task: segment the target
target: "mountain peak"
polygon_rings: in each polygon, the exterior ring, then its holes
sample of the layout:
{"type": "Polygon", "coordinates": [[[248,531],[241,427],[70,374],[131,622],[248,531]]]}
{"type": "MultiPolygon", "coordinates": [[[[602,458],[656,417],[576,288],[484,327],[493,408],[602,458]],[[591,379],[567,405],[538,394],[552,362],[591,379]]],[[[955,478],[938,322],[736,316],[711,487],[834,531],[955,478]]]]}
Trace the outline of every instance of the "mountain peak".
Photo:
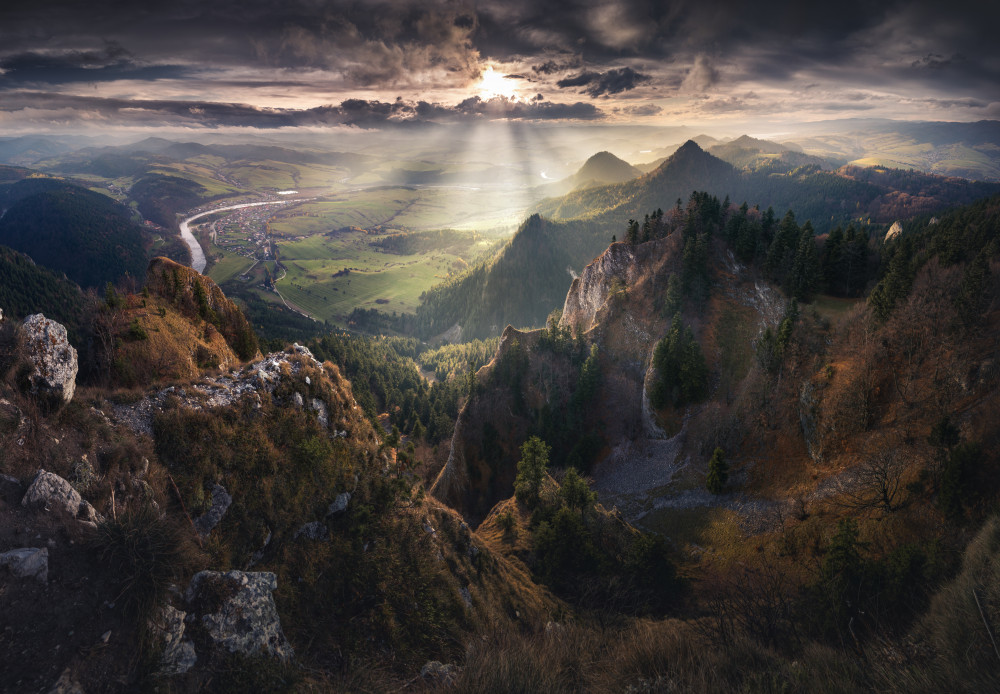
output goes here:
{"type": "Polygon", "coordinates": [[[676,150],[675,155],[682,154],[689,154],[704,153],[705,151],[693,140],[688,140],[676,150]]]}
{"type": "Polygon", "coordinates": [[[571,179],[576,184],[591,182],[604,183],[618,183],[640,176],[641,172],[627,162],[607,151],[601,151],[591,156],[571,179]]]}

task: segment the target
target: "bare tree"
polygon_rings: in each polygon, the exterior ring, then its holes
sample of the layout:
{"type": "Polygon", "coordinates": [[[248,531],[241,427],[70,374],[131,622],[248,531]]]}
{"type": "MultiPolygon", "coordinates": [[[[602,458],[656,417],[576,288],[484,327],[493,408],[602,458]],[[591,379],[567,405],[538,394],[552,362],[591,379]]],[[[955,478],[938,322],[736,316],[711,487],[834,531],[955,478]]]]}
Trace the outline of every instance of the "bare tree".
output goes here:
{"type": "Polygon", "coordinates": [[[901,478],[905,468],[899,448],[895,446],[882,446],[879,450],[862,463],[855,469],[853,480],[845,486],[841,505],[858,510],[881,510],[889,514],[899,508],[898,502],[901,489],[901,478]]]}

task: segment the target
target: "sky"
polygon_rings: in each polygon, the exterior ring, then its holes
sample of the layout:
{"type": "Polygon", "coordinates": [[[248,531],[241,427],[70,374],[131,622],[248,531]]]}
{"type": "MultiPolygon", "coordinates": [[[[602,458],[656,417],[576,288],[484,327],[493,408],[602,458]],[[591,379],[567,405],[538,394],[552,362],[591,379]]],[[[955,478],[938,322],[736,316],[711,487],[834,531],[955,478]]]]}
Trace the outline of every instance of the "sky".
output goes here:
{"type": "Polygon", "coordinates": [[[428,121],[439,123],[502,120],[541,122],[671,125],[755,123],[759,129],[778,128],[784,123],[858,117],[954,121],[1000,119],[1000,3],[987,0],[938,2],[731,2],[720,0],[490,0],[470,1],[430,0],[185,0],[130,2],[119,0],[11,0],[0,9],[0,135],[34,131],[97,131],[115,128],[263,129],[355,127],[385,128],[428,121]]]}

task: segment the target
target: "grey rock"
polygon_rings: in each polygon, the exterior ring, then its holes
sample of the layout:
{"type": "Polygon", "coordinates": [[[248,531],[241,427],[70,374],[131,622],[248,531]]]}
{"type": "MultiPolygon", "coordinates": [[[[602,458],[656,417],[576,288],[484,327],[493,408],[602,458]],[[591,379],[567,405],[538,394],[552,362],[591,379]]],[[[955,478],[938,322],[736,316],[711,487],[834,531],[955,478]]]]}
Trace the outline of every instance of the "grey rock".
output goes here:
{"type": "Polygon", "coordinates": [[[346,511],[349,502],[351,498],[351,492],[343,492],[338,494],[334,501],[329,506],[327,515],[334,515],[346,511]]]}
{"type": "Polygon", "coordinates": [[[55,401],[64,404],[71,401],[75,391],[75,381],[78,371],[77,353],[68,340],[65,327],[57,322],[47,319],[41,314],[34,314],[25,319],[23,327],[27,343],[29,356],[34,368],[29,378],[31,383],[31,392],[51,397],[55,401]]]}
{"type": "Polygon", "coordinates": [[[84,690],[78,681],[76,681],[68,667],[62,673],[60,677],[47,694],[85,694],[84,690]]]}
{"type": "Polygon", "coordinates": [[[247,655],[267,655],[288,661],[295,653],[281,630],[280,619],[271,593],[278,587],[275,574],[268,572],[250,572],[232,571],[226,572],[202,571],[194,576],[185,594],[187,602],[211,643],[232,653],[247,655]]]}
{"type": "Polygon", "coordinates": [[[319,423],[325,428],[329,425],[329,419],[328,410],[326,404],[321,400],[317,398],[313,398],[310,405],[312,410],[316,412],[319,423]]]}
{"type": "Polygon", "coordinates": [[[206,377],[184,389],[171,386],[134,403],[113,405],[113,417],[138,433],[152,435],[152,419],[170,398],[176,398],[185,406],[198,410],[228,407],[242,398],[249,397],[255,400],[255,408],[260,409],[262,395],[272,395],[280,383],[288,376],[296,376],[303,369],[301,361],[291,359],[295,355],[301,355],[310,366],[321,367],[306,347],[297,344],[291,352],[278,352],[272,353],[236,372],[216,377],[206,377]]]}
{"type": "Polygon", "coordinates": [[[152,633],[160,638],[163,647],[160,665],[160,673],[166,675],[174,675],[186,673],[197,661],[197,656],[194,645],[191,640],[185,637],[185,618],[187,613],[166,604],[161,611],[158,620],[150,621],[149,626],[152,633]]]}
{"type": "Polygon", "coordinates": [[[895,237],[900,235],[903,230],[900,221],[895,221],[891,226],[884,237],[884,241],[888,241],[895,237]]]}
{"type": "Polygon", "coordinates": [[[620,292],[623,287],[628,287],[633,285],[639,273],[639,268],[635,256],[635,246],[621,243],[610,245],[605,252],[584,269],[581,275],[573,280],[566,297],[560,322],[561,327],[579,328],[583,333],[593,327],[598,311],[603,307],[610,297],[620,292]]]}
{"type": "Polygon", "coordinates": [[[302,408],[304,405],[304,401],[303,397],[299,392],[295,392],[292,399],[293,403],[296,408],[302,408]]]}
{"type": "Polygon", "coordinates": [[[215,484],[211,491],[212,506],[204,514],[194,521],[195,526],[202,537],[207,537],[212,530],[219,524],[232,502],[232,498],[221,484],[215,484]]]}
{"type": "Polygon", "coordinates": [[[6,566],[14,576],[37,579],[44,583],[47,582],[48,564],[48,548],[22,548],[13,550],[0,554],[0,566],[6,566]]]}
{"type": "Polygon", "coordinates": [[[311,540],[320,541],[329,541],[329,531],[323,523],[316,521],[314,522],[306,523],[297,530],[293,539],[297,539],[301,536],[311,540]]]}
{"type": "Polygon", "coordinates": [[[461,668],[453,664],[443,664],[438,661],[429,661],[421,668],[420,675],[423,679],[440,686],[451,686],[455,684],[461,672],[461,668]]]}
{"type": "Polygon", "coordinates": [[[467,587],[462,587],[459,591],[461,597],[467,608],[472,608],[472,601],[470,589],[467,587]]]}
{"type": "Polygon", "coordinates": [[[67,480],[53,473],[40,469],[22,499],[22,505],[26,507],[41,507],[48,511],[55,511],[64,512],[71,516],[90,523],[98,523],[102,518],[91,505],[83,499],[67,480]]]}

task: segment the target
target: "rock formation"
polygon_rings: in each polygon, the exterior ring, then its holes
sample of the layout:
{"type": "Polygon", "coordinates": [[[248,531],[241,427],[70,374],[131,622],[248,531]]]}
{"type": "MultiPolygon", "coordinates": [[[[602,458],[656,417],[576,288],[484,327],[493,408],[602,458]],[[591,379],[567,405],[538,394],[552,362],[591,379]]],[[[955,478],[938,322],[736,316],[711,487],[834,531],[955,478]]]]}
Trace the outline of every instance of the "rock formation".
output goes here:
{"type": "Polygon", "coordinates": [[[83,499],[67,480],[53,473],[40,469],[29,487],[22,500],[22,506],[29,507],[41,507],[48,511],[62,512],[83,522],[96,523],[100,518],[96,511],[90,503],[83,499]]]}
{"type": "Polygon", "coordinates": [[[68,341],[66,328],[59,323],[45,318],[43,314],[34,314],[24,320],[23,327],[26,338],[29,356],[34,368],[30,376],[31,392],[49,397],[58,404],[64,404],[71,401],[75,391],[75,381],[78,371],[77,351],[68,341]]]}
{"type": "Polygon", "coordinates": [[[224,487],[219,484],[215,484],[211,491],[211,497],[212,505],[204,514],[194,521],[195,526],[199,533],[203,538],[208,536],[211,531],[215,528],[222,519],[232,502],[232,498],[224,487]]]}
{"type": "Polygon", "coordinates": [[[48,548],[33,548],[29,547],[9,551],[0,554],[0,565],[8,568],[14,576],[34,578],[44,583],[48,581],[48,548]]]}
{"type": "Polygon", "coordinates": [[[279,617],[271,594],[277,587],[277,579],[274,573],[230,571],[225,573],[210,571],[201,571],[193,577],[185,596],[197,623],[212,644],[233,653],[248,655],[264,654],[288,661],[293,655],[293,651],[282,631],[279,617]]]}

